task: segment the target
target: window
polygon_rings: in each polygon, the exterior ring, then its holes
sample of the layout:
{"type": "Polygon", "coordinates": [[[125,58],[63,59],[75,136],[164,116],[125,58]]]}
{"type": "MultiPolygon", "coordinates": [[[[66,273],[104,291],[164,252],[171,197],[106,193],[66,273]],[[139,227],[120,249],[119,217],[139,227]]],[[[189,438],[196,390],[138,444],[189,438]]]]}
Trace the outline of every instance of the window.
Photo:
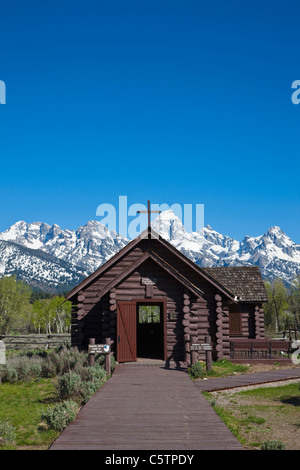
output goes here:
{"type": "Polygon", "coordinates": [[[241,313],[239,312],[238,305],[235,304],[230,306],[229,313],[229,334],[232,335],[240,335],[242,334],[242,330],[241,313]]]}
{"type": "Polygon", "coordinates": [[[148,306],[139,306],[138,314],[138,318],[139,324],[160,323],[160,306],[156,305],[151,306],[147,305],[148,306]]]}

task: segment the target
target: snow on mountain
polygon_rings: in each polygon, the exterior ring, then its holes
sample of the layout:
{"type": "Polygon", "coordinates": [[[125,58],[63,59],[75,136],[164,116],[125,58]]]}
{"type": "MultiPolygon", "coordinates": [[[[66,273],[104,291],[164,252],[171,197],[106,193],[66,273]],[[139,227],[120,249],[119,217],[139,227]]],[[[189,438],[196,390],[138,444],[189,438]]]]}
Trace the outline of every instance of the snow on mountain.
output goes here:
{"type": "Polygon", "coordinates": [[[38,249],[68,263],[79,268],[87,275],[95,270],[129,242],[121,236],[114,236],[102,223],[95,221],[90,221],[84,226],[79,227],[76,231],[68,230],[62,230],[56,223],[52,226],[41,222],[25,223],[24,220],[16,223],[0,234],[0,240],[12,241],[27,248],[34,249],[38,249]]]}
{"type": "MultiPolygon", "coordinates": [[[[58,286],[62,279],[65,284],[76,285],[81,277],[86,276],[94,271],[127,244],[129,240],[110,232],[104,225],[97,221],[91,221],[75,230],[62,230],[56,223],[52,226],[41,222],[27,223],[23,221],[19,221],[0,234],[0,276],[14,272],[18,272],[23,279],[31,280],[31,284],[42,285],[52,282],[53,286],[58,286]]],[[[247,236],[240,242],[228,236],[220,234],[208,225],[198,232],[187,232],[181,221],[171,209],[161,213],[152,224],[152,228],[197,264],[204,267],[221,266],[256,265],[260,267],[263,276],[271,280],[280,277],[289,283],[300,273],[300,245],[296,245],[280,228],[275,226],[270,228],[262,235],[255,237],[247,236]]]]}
{"type": "Polygon", "coordinates": [[[203,267],[222,266],[255,265],[259,266],[263,276],[268,279],[272,280],[280,277],[286,282],[291,282],[300,272],[300,245],[296,245],[279,227],[275,226],[271,227],[262,235],[255,237],[246,236],[241,242],[215,231],[208,225],[199,231],[187,233],[184,228],[179,218],[170,210],[159,215],[152,225],[155,230],[198,265],[203,267]]]}
{"type": "Polygon", "coordinates": [[[84,274],[74,267],[67,263],[37,249],[31,249],[10,241],[0,240],[0,277],[7,275],[15,275],[18,279],[23,281],[37,289],[52,293],[66,292],[79,282],[85,278],[84,274]]]}

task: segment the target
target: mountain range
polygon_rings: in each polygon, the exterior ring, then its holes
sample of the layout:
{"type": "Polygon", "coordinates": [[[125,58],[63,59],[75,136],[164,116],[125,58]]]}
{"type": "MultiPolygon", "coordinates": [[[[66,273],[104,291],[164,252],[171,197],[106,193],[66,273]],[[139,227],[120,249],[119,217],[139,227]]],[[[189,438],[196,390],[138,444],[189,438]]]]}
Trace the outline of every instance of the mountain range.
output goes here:
{"type": "MultiPolygon", "coordinates": [[[[26,223],[25,221],[19,221],[0,234],[0,276],[14,274],[35,289],[51,293],[66,292],[94,271],[127,244],[129,240],[108,230],[109,229],[98,221],[90,221],[76,230],[63,230],[57,224],[51,225],[41,222],[26,223]]],[[[247,236],[240,242],[226,235],[220,234],[208,225],[197,232],[186,232],[182,223],[171,209],[160,214],[152,224],[152,228],[198,265],[203,267],[224,266],[258,265],[265,279],[273,280],[279,276],[289,285],[300,273],[300,245],[295,244],[278,226],[271,227],[262,235],[255,237],[247,236]]]]}

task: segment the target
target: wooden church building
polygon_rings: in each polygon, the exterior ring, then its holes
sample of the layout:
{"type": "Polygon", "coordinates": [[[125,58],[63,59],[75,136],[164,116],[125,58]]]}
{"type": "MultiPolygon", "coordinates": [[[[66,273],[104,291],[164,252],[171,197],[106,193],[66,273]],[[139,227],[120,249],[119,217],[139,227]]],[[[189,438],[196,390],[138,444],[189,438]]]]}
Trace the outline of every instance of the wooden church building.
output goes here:
{"type": "MultiPolygon", "coordinates": [[[[191,338],[198,343],[205,342],[205,337],[212,344],[213,360],[230,357],[230,341],[241,338],[250,340],[264,338],[264,320],[263,303],[267,301],[267,296],[259,267],[227,267],[201,268],[152,230],[149,226],[142,234],[132,241],[76,287],[66,296],[72,303],[72,344],[80,349],[88,349],[89,338],[95,338],[96,343],[103,344],[106,338],[110,338],[115,357],[118,362],[135,361],[139,358],[156,358],[168,361],[181,361],[189,363],[191,338]]],[[[204,358],[205,352],[200,352],[198,358],[204,358]]]]}

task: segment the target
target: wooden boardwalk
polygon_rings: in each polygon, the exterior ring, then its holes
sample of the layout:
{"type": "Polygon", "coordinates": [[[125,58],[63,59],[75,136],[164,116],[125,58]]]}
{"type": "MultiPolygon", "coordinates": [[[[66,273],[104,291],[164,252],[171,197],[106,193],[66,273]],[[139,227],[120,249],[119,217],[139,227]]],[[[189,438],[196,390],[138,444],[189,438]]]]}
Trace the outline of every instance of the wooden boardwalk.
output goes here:
{"type": "Polygon", "coordinates": [[[195,381],[195,384],[198,389],[202,391],[212,391],[223,390],[232,388],[241,387],[274,382],[285,380],[294,379],[300,378],[300,366],[290,369],[272,370],[264,372],[260,372],[227,377],[223,378],[218,378],[207,380],[203,380],[195,381]]]}
{"type": "Polygon", "coordinates": [[[50,448],[50,450],[180,450],[243,450],[242,446],[225,425],[201,393],[198,387],[192,382],[187,373],[186,369],[167,369],[158,364],[150,366],[125,364],[117,366],[113,375],[108,381],[89,401],[78,414],[74,422],[68,426],[50,448]]]}

